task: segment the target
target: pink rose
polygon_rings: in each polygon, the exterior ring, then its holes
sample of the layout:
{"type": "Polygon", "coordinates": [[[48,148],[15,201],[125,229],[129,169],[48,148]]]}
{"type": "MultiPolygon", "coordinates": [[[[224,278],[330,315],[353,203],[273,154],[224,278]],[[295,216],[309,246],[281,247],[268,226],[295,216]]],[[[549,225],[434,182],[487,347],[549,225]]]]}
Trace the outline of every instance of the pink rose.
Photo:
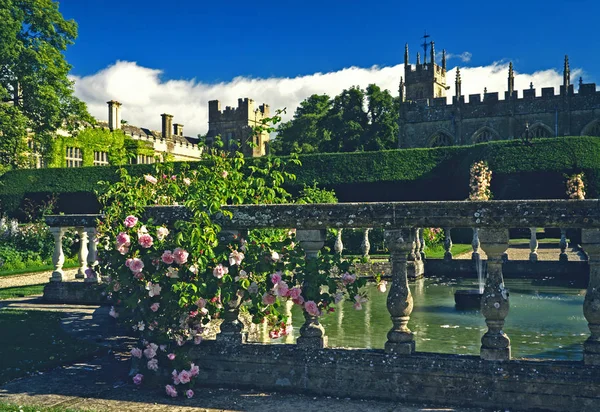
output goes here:
{"type": "Polygon", "coordinates": [[[158,284],[153,284],[152,282],[148,282],[145,289],[149,291],[149,296],[151,297],[160,295],[161,289],[162,289],[160,285],[158,284]]]}
{"type": "Polygon", "coordinates": [[[176,356],[174,353],[171,353],[167,355],[168,359],[172,361],[173,360],[177,357],[176,356]]]}
{"type": "Polygon", "coordinates": [[[164,263],[169,265],[173,263],[175,259],[175,258],[171,251],[170,250],[166,250],[162,255],[161,258],[164,263]]]}
{"type": "Polygon", "coordinates": [[[129,251],[129,247],[123,244],[119,244],[121,245],[117,245],[117,251],[122,255],[126,255],[129,251]]]}
{"type": "Polygon", "coordinates": [[[157,371],[158,369],[158,360],[155,358],[154,358],[147,362],[147,368],[150,370],[157,371]]]}
{"type": "Polygon", "coordinates": [[[214,276],[219,279],[221,279],[224,275],[228,273],[228,268],[223,266],[222,264],[218,264],[214,269],[213,272],[213,276],[214,276]]]}
{"type": "Polygon", "coordinates": [[[222,178],[227,178],[228,174],[228,173],[227,171],[223,171],[221,174],[222,178]]]}
{"type": "Polygon", "coordinates": [[[190,382],[192,376],[191,375],[188,371],[184,370],[179,373],[179,379],[182,384],[185,384],[190,382]]]}
{"type": "Polygon", "coordinates": [[[176,248],[173,252],[175,262],[180,265],[185,264],[187,261],[189,254],[188,252],[183,249],[179,248],[176,248]]]}
{"type": "Polygon", "coordinates": [[[293,287],[289,292],[289,297],[291,297],[293,299],[298,299],[300,296],[302,291],[300,287],[293,287]]]}
{"type": "Polygon", "coordinates": [[[155,357],[156,355],[156,350],[153,348],[149,346],[143,352],[144,356],[148,359],[151,359],[155,357]]]}
{"type": "Polygon", "coordinates": [[[153,244],[153,237],[148,234],[143,234],[139,236],[138,241],[139,245],[143,247],[144,248],[150,248],[153,244]]]}
{"type": "Polygon", "coordinates": [[[126,217],[124,221],[124,225],[128,228],[131,228],[135,226],[138,221],[138,218],[132,215],[130,215],[126,217]]]}
{"type": "Polygon", "coordinates": [[[199,367],[193,363],[191,363],[190,368],[190,373],[192,377],[198,376],[199,374],[199,367]]]}
{"type": "Polygon", "coordinates": [[[131,355],[139,359],[142,357],[142,350],[138,348],[133,348],[131,351],[131,355]]]}
{"type": "Polygon", "coordinates": [[[167,385],[165,386],[166,394],[172,397],[177,397],[177,391],[174,387],[170,385],[167,385]]]}
{"type": "Polygon", "coordinates": [[[109,316],[110,316],[116,319],[119,315],[116,311],[114,307],[115,306],[111,306],[111,308],[109,312],[109,316]]]}
{"type": "Polygon", "coordinates": [[[120,232],[117,236],[116,238],[117,246],[123,245],[125,246],[129,246],[130,244],[130,237],[127,233],[123,232],[120,232]]]}
{"type": "Polygon", "coordinates": [[[129,268],[134,274],[137,273],[141,272],[144,267],[144,264],[142,260],[138,258],[133,258],[130,263],[129,266],[129,268]]]}
{"type": "Polygon", "coordinates": [[[271,275],[271,280],[274,285],[278,284],[282,279],[282,274],[281,272],[277,272],[271,275]]]}
{"type": "Polygon", "coordinates": [[[236,250],[235,250],[230,253],[229,258],[229,262],[230,266],[237,265],[239,266],[244,258],[244,254],[236,250]]]}
{"type": "Polygon", "coordinates": [[[297,297],[299,298],[292,299],[293,303],[302,306],[304,303],[304,298],[301,296],[297,297]]]}
{"type": "Polygon", "coordinates": [[[131,263],[133,259],[129,258],[125,261],[125,266],[129,268],[131,263]]]}
{"type": "Polygon", "coordinates": [[[353,306],[355,310],[362,310],[362,304],[368,301],[367,300],[367,299],[357,294],[354,298],[355,302],[353,306]]]}
{"type": "Polygon", "coordinates": [[[276,299],[276,297],[275,296],[271,294],[265,293],[262,298],[262,300],[263,304],[267,305],[271,305],[275,303],[276,299]]]}
{"type": "Polygon", "coordinates": [[[148,182],[152,184],[156,184],[157,183],[157,179],[153,176],[148,174],[149,175],[144,175],[144,179],[148,182]]]}
{"type": "Polygon", "coordinates": [[[165,227],[159,227],[157,230],[157,239],[161,241],[165,239],[166,237],[170,233],[168,229],[165,227]]]}
{"type": "Polygon", "coordinates": [[[189,399],[193,397],[194,395],[194,393],[192,389],[188,389],[185,393],[187,398],[189,399]]]}
{"type": "Polygon", "coordinates": [[[288,295],[289,289],[288,285],[284,281],[280,281],[275,285],[274,290],[274,292],[277,296],[284,297],[288,295]]]}
{"type": "Polygon", "coordinates": [[[309,315],[314,316],[319,316],[320,314],[320,312],[318,308],[316,303],[313,301],[308,301],[304,304],[304,308],[309,315]]]}
{"type": "Polygon", "coordinates": [[[160,304],[156,302],[154,303],[150,306],[150,308],[153,312],[157,312],[160,306],[160,304]]]}
{"type": "Polygon", "coordinates": [[[355,282],[356,278],[356,276],[354,275],[352,275],[347,272],[343,274],[341,280],[342,278],[342,283],[345,285],[352,284],[355,282]]]}
{"type": "Polygon", "coordinates": [[[141,384],[143,379],[143,375],[138,373],[133,378],[133,382],[135,385],[139,385],[141,384]]]}
{"type": "Polygon", "coordinates": [[[180,383],[179,376],[177,370],[174,369],[172,372],[172,378],[175,385],[179,385],[180,383]]]}

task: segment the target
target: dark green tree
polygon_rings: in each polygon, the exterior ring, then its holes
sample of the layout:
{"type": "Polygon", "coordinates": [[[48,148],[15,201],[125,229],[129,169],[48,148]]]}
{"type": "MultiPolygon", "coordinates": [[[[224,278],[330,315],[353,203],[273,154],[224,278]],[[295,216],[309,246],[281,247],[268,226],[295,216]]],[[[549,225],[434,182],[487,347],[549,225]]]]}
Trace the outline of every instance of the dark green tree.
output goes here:
{"type": "MultiPolygon", "coordinates": [[[[52,134],[59,126],[74,130],[80,121],[94,121],[87,112],[85,104],[73,96],[73,83],[67,78],[71,67],[66,61],[63,52],[72,44],[77,36],[77,24],[72,20],[65,20],[58,8],[58,3],[50,0],[0,0],[0,89],[0,96],[5,104],[11,104],[26,120],[26,130],[32,136],[36,150],[44,155],[48,149],[52,134]]],[[[0,126],[2,131],[9,128],[3,117],[0,126]]],[[[17,167],[17,161],[10,162],[17,167]]]]}
{"type": "Polygon", "coordinates": [[[362,139],[362,148],[366,151],[373,151],[397,148],[398,130],[398,123],[399,101],[392,96],[388,90],[381,90],[376,84],[371,84],[366,88],[367,110],[367,114],[369,122],[362,139]]]}

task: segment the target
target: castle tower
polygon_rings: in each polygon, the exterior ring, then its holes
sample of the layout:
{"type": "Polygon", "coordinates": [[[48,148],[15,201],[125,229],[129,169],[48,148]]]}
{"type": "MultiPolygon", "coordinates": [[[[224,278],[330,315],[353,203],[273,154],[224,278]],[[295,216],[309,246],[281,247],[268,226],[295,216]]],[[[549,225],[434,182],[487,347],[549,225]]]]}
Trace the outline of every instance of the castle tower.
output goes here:
{"type": "Polygon", "coordinates": [[[568,55],[565,55],[564,63],[563,76],[563,85],[566,89],[570,84],[570,73],[569,60],[568,55]]]}
{"type": "MultiPolygon", "coordinates": [[[[444,51],[442,55],[442,66],[437,64],[435,58],[435,44],[433,41],[429,43],[425,41],[423,44],[424,60],[421,64],[421,54],[417,52],[417,58],[416,65],[411,65],[408,61],[408,43],[405,47],[405,56],[404,61],[405,71],[404,78],[405,90],[404,99],[407,101],[413,101],[423,99],[431,99],[445,97],[447,88],[446,83],[446,57],[444,51]],[[427,58],[428,50],[430,56],[429,63],[427,58]]],[[[426,35],[425,40],[427,40],[428,35],[426,35]]]]}
{"type": "Polygon", "coordinates": [[[455,94],[457,102],[459,100],[462,94],[461,91],[462,80],[461,82],[460,68],[458,66],[457,69],[455,81],[455,94]]]}
{"type": "Polygon", "coordinates": [[[508,95],[509,97],[513,95],[514,89],[514,74],[513,65],[511,61],[509,65],[508,84],[508,95]]]}

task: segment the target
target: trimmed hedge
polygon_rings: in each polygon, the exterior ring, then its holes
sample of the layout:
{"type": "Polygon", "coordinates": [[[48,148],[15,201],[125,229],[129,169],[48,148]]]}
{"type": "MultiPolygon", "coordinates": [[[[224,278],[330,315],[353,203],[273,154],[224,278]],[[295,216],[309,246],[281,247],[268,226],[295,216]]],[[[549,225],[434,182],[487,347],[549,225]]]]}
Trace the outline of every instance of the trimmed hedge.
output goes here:
{"type": "MultiPolygon", "coordinates": [[[[564,138],[538,139],[527,145],[520,141],[501,141],[465,146],[425,149],[405,149],[371,152],[319,154],[299,156],[303,166],[289,165],[288,170],[298,177],[289,189],[296,192],[304,184],[311,185],[315,180],[321,185],[335,190],[340,201],[447,200],[458,200],[468,198],[469,165],[479,160],[487,161],[493,173],[492,190],[495,199],[565,198],[565,174],[582,171],[586,174],[586,189],[588,198],[597,198],[600,191],[600,139],[596,137],[568,137],[564,138]]],[[[66,213],[95,213],[98,208],[95,192],[99,188],[95,183],[101,180],[113,181],[117,179],[117,167],[84,167],[82,168],[22,170],[11,171],[0,177],[0,206],[4,212],[13,215],[17,214],[24,200],[38,201],[52,194],[59,194],[59,209],[66,213]]],[[[152,172],[153,165],[132,165],[126,167],[134,176],[152,172]]],[[[260,158],[248,159],[247,164],[265,161],[260,158]]]]}

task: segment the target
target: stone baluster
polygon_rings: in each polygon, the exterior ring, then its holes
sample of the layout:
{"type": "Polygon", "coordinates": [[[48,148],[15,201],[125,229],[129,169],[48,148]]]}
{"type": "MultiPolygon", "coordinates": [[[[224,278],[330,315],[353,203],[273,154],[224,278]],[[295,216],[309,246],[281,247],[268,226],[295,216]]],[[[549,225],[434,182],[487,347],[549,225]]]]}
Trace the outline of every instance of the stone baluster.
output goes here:
{"type": "Polygon", "coordinates": [[[78,254],[79,266],[77,274],[75,276],[76,279],[85,279],[85,272],[87,268],[88,248],[88,234],[84,227],[77,227],[76,229],[79,236],[79,250],[78,254]]]}
{"type": "Polygon", "coordinates": [[[362,253],[364,258],[368,258],[369,256],[370,249],[369,234],[370,228],[366,228],[364,232],[364,236],[362,241],[361,246],[362,253]]]}
{"type": "Polygon", "coordinates": [[[451,233],[451,228],[447,227],[449,228],[444,228],[444,237],[445,235],[444,243],[444,247],[445,251],[444,256],[444,260],[448,261],[453,259],[453,256],[451,251],[453,243],[452,244],[451,233]]]}
{"type": "Polygon", "coordinates": [[[530,248],[529,260],[532,262],[537,262],[538,260],[538,255],[537,251],[538,247],[538,243],[536,233],[536,228],[531,226],[530,231],[530,240],[529,244],[530,248]]]}
{"type": "Polygon", "coordinates": [[[479,228],[473,228],[472,247],[473,252],[471,256],[473,260],[477,261],[481,258],[479,250],[480,250],[479,232],[479,228]]]}
{"type": "Polygon", "coordinates": [[[584,343],[584,363],[587,365],[600,365],[600,229],[582,229],[582,245],[588,257],[589,271],[589,282],[583,305],[583,312],[588,324],[590,335],[584,343]]]}
{"type": "MultiPolygon", "coordinates": [[[[327,338],[323,327],[319,321],[319,317],[311,315],[304,310],[304,315],[305,321],[303,325],[300,329],[300,335],[297,340],[297,346],[309,349],[321,349],[327,347],[327,338]]],[[[325,238],[325,230],[297,230],[296,238],[300,243],[306,254],[307,261],[316,259],[320,250],[324,246],[325,238]]],[[[303,292],[312,291],[316,294],[321,292],[315,289],[315,286],[310,284],[310,279],[307,279],[303,286],[303,292]]]]}
{"type": "MultiPolygon", "coordinates": [[[[243,328],[243,324],[239,319],[239,308],[241,304],[241,296],[237,293],[227,304],[226,310],[223,315],[223,321],[220,326],[220,332],[216,336],[216,341],[226,345],[239,345],[245,342],[247,335],[242,332],[243,328]]],[[[246,232],[232,231],[222,231],[219,235],[219,242],[226,244],[246,234],[246,232]]]]}
{"type": "Polygon", "coordinates": [[[343,228],[339,228],[337,234],[336,239],[334,245],[334,249],[335,253],[341,256],[343,251],[343,247],[342,236],[343,228]]]}
{"type": "Polygon", "coordinates": [[[559,261],[562,262],[567,262],[568,260],[568,256],[566,252],[567,247],[566,230],[567,229],[561,228],[560,231],[561,232],[559,244],[560,250],[559,261]]]}
{"type": "Polygon", "coordinates": [[[509,237],[508,229],[480,229],[479,237],[484,251],[487,255],[487,269],[488,273],[481,302],[481,312],[485,319],[488,329],[482,338],[481,359],[498,361],[510,359],[511,355],[510,339],[503,331],[504,321],[509,311],[509,301],[508,292],[504,286],[502,270],[503,253],[507,250],[509,237]]]}
{"type": "Polygon", "coordinates": [[[55,282],[59,282],[63,281],[64,273],[62,269],[65,259],[63,252],[62,243],[63,236],[66,229],[61,227],[50,227],[50,231],[54,238],[54,247],[53,260],[54,270],[50,279],[50,281],[55,282]]]}
{"type": "Polygon", "coordinates": [[[384,234],[390,253],[390,259],[392,263],[392,281],[387,299],[387,307],[390,314],[393,325],[387,335],[387,341],[385,344],[385,351],[388,353],[401,354],[412,354],[415,349],[414,335],[407,326],[413,307],[413,299],[408,285],[407,266],[407,256],[413,247],[412,230],[407,228],[386,230],[384,234]]]}
{"type": "Polygon", "coordinates": [[[421,253],[420,255],[421,245],[419,235],[419,228],[414,228],[413,231],[413,236],[415,245],[414,252],[415,260],[420,262],[421,258],[421,253]]]}
{"type": "Polygon", "coordinates": [[[88,249],[87,262],[88,268],[92,269],[89,276],[86,275],[85,282],[94,283],[98,283],[98,278],[95,269],[98,263],[97,258],[97,240],[96,236],[97,232],[94,227],[87,227],[83,229],[86,233],[88,238],[88,249]]]}
{"type": "Polygon", "coordinates": [[[419,252],[423,261],[426,259],[426,255],[424,251],[425,247],[424,234],[424,229],[422,228],[419,229],[420,248],[419,252]]]}

